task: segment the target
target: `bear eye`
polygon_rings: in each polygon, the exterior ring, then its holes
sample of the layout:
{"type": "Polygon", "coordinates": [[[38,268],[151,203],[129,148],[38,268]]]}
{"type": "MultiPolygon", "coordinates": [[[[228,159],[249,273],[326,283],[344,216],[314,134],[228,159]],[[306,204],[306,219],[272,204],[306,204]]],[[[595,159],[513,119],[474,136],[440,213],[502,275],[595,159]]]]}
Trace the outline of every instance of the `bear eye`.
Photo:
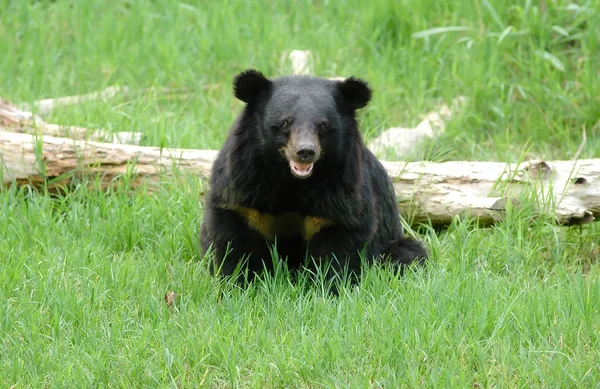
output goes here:
{"type": "Polygon", "coordinates": [[[291,121],[288,119],[284,119],[282,123],[281,122],[281,127],[284,129],[286,129],[290,127],[291,125],[291,121]]]}
{"type": "Polygon", "coordinates": [[[319,124],[319,129],[323,131],[327,130],[329,127],[329,123],[325,121],[324,121],[319,124]]]}

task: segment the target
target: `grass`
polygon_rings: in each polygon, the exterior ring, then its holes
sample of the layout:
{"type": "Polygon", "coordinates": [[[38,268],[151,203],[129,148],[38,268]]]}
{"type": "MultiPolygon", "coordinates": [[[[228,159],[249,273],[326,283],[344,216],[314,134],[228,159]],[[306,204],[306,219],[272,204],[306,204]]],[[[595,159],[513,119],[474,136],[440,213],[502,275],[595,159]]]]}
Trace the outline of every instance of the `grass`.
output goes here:
{"type": "MultiPolygon", "coordinates": [[[[418,232],[434,253],[429,269],[398,279],[382,269],[369,268],[359,288],[344,289],[338,299],[328,295],[320,282],[292,284],[282,272],[242,291],[207,276],[204,258],[199,258],[197,231],[203,214],[198,199],[203,185],[190,177],[151,196],[121,192],[97,193],[81,187],[61,197],[15,188],[0,193],[0,385],[7,387],[366,387],[599,387],[600,378],[600,269],[598,265],[600,230],[597,224],[565,229],[543,219],[531,221],[526,211],[513,209],[502,223],[484,229],[467,220],[456,220],[443,232],[423,226],[418,232]],[[163,299],[168,290],[179,294],[176,306],[170,309],[163,299]]],[[[111,85],[189,87],[187,99],[167,100],[149,94],[130,99],[96,101],[55,111],[48,121],[123,131],[143,131],[146,145],[219,149],[241,104],[232,98],[231,77],[243,68],[256,67],[273,76],[290,71],[279,63],[283,50],[308,48],[316,54],[316,73],[327,76],[354,75],[367,79],[375,91],[374,101],[360,116],[366,138],[392,126],[417,124],[422,113],[461,94],[471,102],[449,125],[447,131],[416,158],[432,160],[484,160],[514,162],[526,157],[572,159],[586,130],[587,140],[579,157],[600,158],[600,16],[600,2],[474,0],[470,2],[304,1],[284,3],[263,1],[188,2],[137,0],[71,2],[67,1],[0,1],[0,96],[18,102],[89,92],[111,85]]]]}

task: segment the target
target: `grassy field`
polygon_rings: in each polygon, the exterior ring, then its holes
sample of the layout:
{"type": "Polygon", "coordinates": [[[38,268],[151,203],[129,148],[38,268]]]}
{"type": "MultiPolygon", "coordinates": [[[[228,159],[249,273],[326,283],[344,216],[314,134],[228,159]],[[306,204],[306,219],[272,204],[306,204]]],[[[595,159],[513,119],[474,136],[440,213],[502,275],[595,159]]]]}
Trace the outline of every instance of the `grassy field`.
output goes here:
{"type": "MultiPolygon", "coordinates": [[[[19,188],[0,192],[0,386],[17,388],[60,387],[304,387],[585,388],[600,387],[600,227],[596,224],[570,228],[559,227],[546,220],[531,220],[525,209],[510,211],[505,221],[484,230],[468,220],[456,220],[447,230],[435,231],[425,225],[415,231],[429,246],[433,257],[428,269],[397,278],[378,268],[368,269],[359,288],[343,289],[339,298],[332,298],[321,283],[291,283],[283,272],[241,291],[208,276],[204,259],[199,257],[197,233],[202,214],[199,198],[203,183],[190,179],[165,187],[154,196],[132,196],[124,192],[96,193],[80,187],[60,198],[19,188]],[[180,294],[175,307],[169,310],[162,297],[170,290],[180,294]]],[[[171,101],[152,94],[89,103],[52,112],[49,122],[145,133],[144,145],[218,149],[242,104],[232,97],[231,77],[244,68],[255,67],[273,76],[290,72],[279,61],[285,49],[311,49],[316,55],[316,73],[325,76],[358,76],[368,80],[375,92],[373,103],[359,116],[367,139],[392,126],[416,124],[424,112],[461,94],[471,101],[461,114],[451,121],[444,136],[430,142],[417,158],[436,161],[455,160],[517,161],[526,158],[570,159],[577,153],[584,128],[588,138],[579,157],[600,158],[600,2],[472,0],[424,1],[266,1],[180,2],[154,0],[20,1],[0,0],[0,96],[18,103],[94,91],[110,85],[177,87],[190,88],[186,98],[171,101]]]]}

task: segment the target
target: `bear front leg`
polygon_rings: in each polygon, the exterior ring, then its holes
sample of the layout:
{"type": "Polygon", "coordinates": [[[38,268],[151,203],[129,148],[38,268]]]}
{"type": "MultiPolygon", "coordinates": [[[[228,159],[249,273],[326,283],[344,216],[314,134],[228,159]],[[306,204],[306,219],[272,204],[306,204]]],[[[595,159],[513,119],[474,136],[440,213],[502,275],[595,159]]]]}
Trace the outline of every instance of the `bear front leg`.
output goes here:
{"type": "Polygon", "coordinates": [[[308,242],[308,248],[309,260],[314,261],[317,267],[327,263],[329,267],[326,276],[329,280],[337,274],[341,275],[346,272],[351,277],[352,281],[356,281],[361,271],[361,252],[368,256],[368,250],[366,246],[369,240],[368,233],[361,230],[352,230],[341,227],[330,227],[320,231],[308,242]]]}
{"type": "Polygon", "coordinates": [[[206,208],[201,230],[201,242],[203,254],[212,247],[213,259],[210,264],[210,273],[227,276],[233,275],[239,266],[240,272],[237,282],[243,281],[245,270],[248,270],[248,280],[253,279],[255,274],[263,270],[268,270],[272,268],[272,257],[269,244],[265,237],[249,226],[246,220],[235,212],[227,209],[213,208],[206,208]]]}

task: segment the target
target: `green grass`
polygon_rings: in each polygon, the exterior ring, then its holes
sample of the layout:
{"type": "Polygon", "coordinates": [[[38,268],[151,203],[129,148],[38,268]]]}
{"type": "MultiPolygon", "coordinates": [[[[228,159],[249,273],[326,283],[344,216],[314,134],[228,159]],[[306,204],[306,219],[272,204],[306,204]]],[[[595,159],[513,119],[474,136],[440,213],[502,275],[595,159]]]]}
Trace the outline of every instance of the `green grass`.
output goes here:
{"type": "MultiPolygon", "coordinates": [[[[322,282],[291,283],[284,272],[242,291],[207,276],[205,259],[199,257],[197,230],[203,214],[198,198],[203,185],[190,177],[151,196],[121,192],[97,193],[81,187],[62,197],[15,188],[0,193],[0,386],[7,387],[208,387],[576,387],[600,387],[600,247],[600,227],[596,224],[570,228],[555,226],[547,220],[531,221],[526,209],[514,210],[493,228],[481,228],[467,220],[456,220],[448,229],[436,232],[426,226],[417,231],[434,253],[429,269],[398,278],[379,268],[368,269],[360,287],[343,289],[340,298],[329,297],[322,282]],[[163,298],[169,290],[179,294],[176,306],[170,310],[163,298]]],[[[55,111],[47,121],[122,131],[143,131],[146,145],[218,149],[242,104],[231,96],[231,77],[244,68],[257,67],[270,76],[290,72],[279,63],[283,50],[308,48],[316,54],[316,73],[326,76],[354,75],[368,79],[375,92],[373,103],[359,116],[367,139],[392,126],[417,124],[420,114],[461,94],[471,103],[449,123],[447,131],[416,157],[431,160],[481,160],[513,162],[525,158],[572,159],[586,130],[587,137],[580,158],[600,158],[600,2],[534,1],[404,1],[188,2],[138,0],[98,1],[0,1],[0,96],[16,102],[91,92],[110,85],[180,87],[190,90],[183,99],[171,100],[150,94],[88,103],[55,111]],[[436,27],[456,27],[436,34],[436,27]]]]}

